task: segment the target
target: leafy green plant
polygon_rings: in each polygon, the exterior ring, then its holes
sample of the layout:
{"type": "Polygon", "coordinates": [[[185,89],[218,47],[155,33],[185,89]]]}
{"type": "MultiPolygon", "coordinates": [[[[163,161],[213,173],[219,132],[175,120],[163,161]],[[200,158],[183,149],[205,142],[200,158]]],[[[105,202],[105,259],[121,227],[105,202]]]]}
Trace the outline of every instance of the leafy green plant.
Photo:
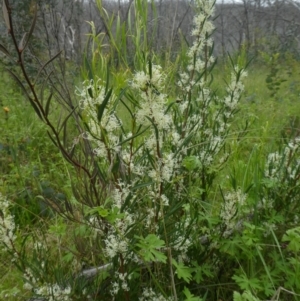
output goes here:
{"type": "MultiPolygon", "coordinates": [[[[128,24],[121,24],[118,16],[109,17],[98,0],[99,11],[106,24],[108,36],[96,34],[92,22],[92,53],[86,55],[82,73],[82,83],[74,87],[76,98],[66,97],[53,79],[51,67],[56,57],[51,58],[37,73],[43,85],[32,85],[36,80],[29,77],[24,63],[28,39],[20,47],[16,40],[9,1],[4,0],[4,18],[15,47],[15,55],[21,68],[22,78],[10,72],[21,87],[38,118],[46,125],[49,138],[73,169],[68,175],[73,194],[61,196],[61,190],[45,178],[35,178],[40,193],[36,198],[48,204],[59,215],[46,216],[26,232],[15,225],[15,204],[9,202],[8,197],[1,195],[0,242],[22,274],[26,289],[36,296],[50,300],[220,300],[266,300],[278,295],[298,298],[299,280],[298,248],[299,232],[297,227],[299,184],[299,138],[295,137],[280,144],[277,150],[262,149],[263,139],[255,147],[242,145],[247,127],[236,133],[235,117],[239,110],[239,102],[244,89],[242,81],[246,74],[244,53],[235,62],[230,58],[232,69],[226,80],[223,95],[219,97],[212,87],[214,62],[212,42],[214,1],[196,0],[192,34],[194,41],[189,47],[183,46],[180,60],[172,61],[169,54],[162,68],[159,55],[151,52],[147,35],[148,15],[144,1],[134,1],[129,13],[128,24]],[[230,160],[240,148],[249,154],[246,159],[235,162],[230,160]],[[62,116],[58,122],[53,110],[58,105],[63,106],[62,116]],[[128,46],[137,49],[135,58],[129,58],[126,50],[128,46]],[[228,162],[242,170],[229,169],[228,162]],[[104,43],[109,46],[102,52],[104,43]],[[135,15],[135,23],[129,18],[135,15]]],[[[7,55],[12,56],[2,45],[1,50],[7,55]]],[[[34,29],[34,21],[27,39],[34,29]]]]}
{"type": "Polygon", "coordinates": [[[266,53],[261,52],[262,57],[270,68],[270,72],[267,76],[266,79],[266,83],[267,87],[270,91],[270,97],[275,98],[277,97],[278,92],[280,89],[281,84],[286,81],[282,73],[282,69],[279,64],[279,59],[280,53],[276,53],[272,55],[269,55],[266,53]]]}

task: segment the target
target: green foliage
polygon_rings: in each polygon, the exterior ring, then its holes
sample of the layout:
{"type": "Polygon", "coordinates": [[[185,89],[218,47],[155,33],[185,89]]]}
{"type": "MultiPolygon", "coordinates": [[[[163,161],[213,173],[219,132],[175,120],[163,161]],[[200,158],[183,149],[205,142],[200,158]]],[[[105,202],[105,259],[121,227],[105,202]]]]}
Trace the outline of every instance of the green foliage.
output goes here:
{"type": "MultiPolygon", "coordinates": [[[[31,100],[26,104],[19,102],[20,93],[13,90],[4,95],[1,125],[6,131],[0,139],[1,165],[0,202],[0,232],[1,256],[9,256],[9,262],[1,263],[8,274],[12,262],[18,270],[13,272],[20,281],[1,281],[1,297],[24,294],[60,300],[182,300],[190,301],[215,300],[255,301],[275,299],[280,297],[284,300],[299,300],[300,280],[299,252],[300,248],[299,207],[300,142],[297,131],[281,137],[290,112],[295,108],[291,102],[281,104],[273,100],[284,96],[282,90],[290,83],[281,81],[279,56],[274,55],[263,73],[251,68],[245,98],[239,106],[243,90],[242,79],[245,74],[246,55],[244,49],[235,61],[230,57],[230,74],[223,89],[214,90],[224,82],[214,76],[220,72],[212,56],[210,9],[212,2],[200,1],[198,8],[199,20],[195,18],[194,43],[173,62],[171,53],[166,55],[163,69],[159,64],[161,55],[150,52],[152,40],[148,33],[148,3],[136,0],[128,15],[128,24],[121,23],[118,15],[109,17],[97,0],[99,9],[107,28],[107,35],[97,35],[92,23],[92,53],[86,53],[82,74],[82,82],[76,89],[77,99],[71,109],[65,104],[61,119],[53,109],[63,102],[53,103],[48,90],[41,88],[41,93],[48,102],[41,101],[33,85],[26,88],[31,100]],[[267,99],[265,86],[261,87],[266,74],[272,95],[267,99]],[[136,56],[128,58],[127,51],[130,47],[135,49],[136,56]],[[252,102],[246,100],[252,92],[257,94],[252,102]],[[54,145],[43,134],[46,128],[54,145]],[[65,162],[70,163],[73,169],[66,166],[65,162]]],[[[289,90],[290,102],[296,96],[289,90]]]]}
{"type": "Polygon", "coordinates": [[[146,238],[140,237],[135,237],[138,239],[138,243],[135,245],[141,249],[138,252],[144,261],[148,262],[152,262],[154,261],[166,263],[166,261],[167,257],[161,252],[157,251],[157,249],[159,249],[165,246],[165,244],[163,240],[159,239],[156,235],[152,234],[149,234],[146,238]]]}
{"type": "Polygon", "coordinates": [[[262,56],[265,61],[269,66],[270,68],[270,72],[267,76],[266,79],[266,83],[267,87],[270,91],[270,97],[272,97],[276,98],[277,94],[280,89],[280,85],[287,80],[283,77],[282,70],[278,62],[280,53],[276,53],[272,55],[268,55],[267,53],[261,53],[262,56]]]}
{"type": "Polygon", "coordinates": [[[245,291],[241,294],[237,292],[234,292],[233,296],[233,300],[236,301],[259,301],[259,299],[252,295],[250,291],[245,291]]]}
{"type": "Polygon", "coordinates": [[[185,264],[181,262],[177,263],[173,258],[172,260],[172,264],[175,266],[176,270],[177,277],[180,279],[183,279],[185,282],[190,283],[191,279],[192,281],[192,276],[193,268],[188,268],[190,267],[183,265],[185,264]]]}
{"type": "Polygon", "coordinates": [[[288,249],[293,252],[297,252],[296,253],[300,250],[300,231],[299,233],[300,228],[298,227],[293,229],[287,230],[282,239],[283,242],[287,242],[288,244],[288,249]]]}
{"type": "Polygon", "coordinates": [[[201,301],[204,300],[198,297],[195,297],[189,290],[186,286],[183,291],[184,294],[186,298],[184,301],[201,301]]]}

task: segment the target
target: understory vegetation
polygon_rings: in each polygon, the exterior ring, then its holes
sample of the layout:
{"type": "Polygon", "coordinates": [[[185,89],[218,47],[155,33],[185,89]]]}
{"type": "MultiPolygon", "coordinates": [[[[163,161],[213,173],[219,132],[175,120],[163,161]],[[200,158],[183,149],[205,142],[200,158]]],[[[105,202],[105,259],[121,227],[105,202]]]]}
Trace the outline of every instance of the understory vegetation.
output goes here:
{"type": "Polygon", "coordinates": [[[156,54],[149,47],[147,36],[147,2],[136,0],[131,8],[136,21],[125,24],[118,22],[118,16],[109,16],[98,1],[99,12],[106,25],[106,34],[97,34],[91,21],[91,33],[80,73],[76,74],[69,62],[63,73],[59,67],[59,53],[47,62],[31,65],[32,53],[28,48],[35,21],[20,42],[15,38],[13,14],[8,0],[3,1],[4,20],[15,50],[2,45],[0,49],[11,62],[8,68],[1,67],[0,102],[0,300],[45,300],[49,301],[90,300],[190,301],[211,300],[257,301],[262,300],[300,300],[300,131],[300,62],[290,53],[260,53],[251,61],[243,48],[237,53],[217,60],[213,55],[214,1],[202,0],[194,1],[195,16],[193,21],[192,44],[187,44],[183,36],[179,53],[156,54]]]}

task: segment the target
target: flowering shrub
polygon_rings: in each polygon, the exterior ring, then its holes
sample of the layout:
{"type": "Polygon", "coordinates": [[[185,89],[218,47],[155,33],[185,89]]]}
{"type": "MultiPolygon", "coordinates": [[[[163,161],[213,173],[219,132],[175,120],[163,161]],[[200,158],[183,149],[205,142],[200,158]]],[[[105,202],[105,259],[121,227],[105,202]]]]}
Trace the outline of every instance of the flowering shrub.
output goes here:
{"type": "MultiPolygon", "coordinates": [[[[299,138],[295,139],[276,152],[269,154],[263,164],[259,161],[253,163],[260,171],[249,187],[245,187],[236,176],[231,176],[231,186],[219,180],[226,165],[231,155],[229,137],[236,142],[233,123],[244,88],[242,81],[246,75],[245,66],[232,63],[232,71],[226,86],[226,96],[220,97],[211,88],[212,72],[216,59],[212,56],[213,42],[211,36],[213,32],[214,1],[198,0],[194,2],[196,13],[193,22],[193,43],[183,55],[183,63],[177,68],[171,66],[163,67],[158,64],[159,59],[147,53],[134,66],[131,73],[124,58],[127,78],[124,82],[121,70],[102,70],[108,59],[101,54],[102,69],[95,62],[100,51],[94,49],[89,76],[75,91],[78,101],[78,107],[72,105],[66,119],[55,128],[49,117],[51,94],[46,105],[37,97],[34,85],[29,84],[29,100],[42,121],[48,125],[50,138],[60,150],[66,160],[75,167],[76,175],[72,180],[74,196],[62,204],[57,201],[54,207],[61,216],[56,224],[49,226],[40,240],[38,231],[30,239],[16,240],[14,219],[4,198],[0,218],[0,241],[13,255],[14,261],[23,274],[25,288],[37,296],[50,300],[183,300],[192,301],[208,299],[263,300],[281,292],[296,295],[292,288],[299,288],[300,282],[289,276],[299,273],[299,230],[296,226],[299,213],[297,208],[299,180],[299,138]],[[74,117],[76,128],[66,138],[68,119],[74,117]],[[85,262],[90,268],[84,269],[85,262]]],[[[5,18],[15,43],[11,21],[4,7],[5,18]]],[[[17,49],[23,73],[28,80],[22,61],[22,50],[17,49]]],[[[141,14],[136,8],[136,19],[141,14]]]]}
{"type": "MultiPolygon", "coordinates": [[[[142,283],[140,290],[135,283],[135,270],[142,272],[150,263],[157,267],[149,273],[150,279],[158,277],[163,271],[170,276],[171,288],[162,290],[163,295],[178,299],[177,279],[182,279],[188,283],[193,277],[194,266],[193,257],[189,257],[189,250],[199,243],[201,236],[211,239],[207,230],[195,230],[205,228],[201,216],[200,202],[209,202],[208,195],[217,171],[221,169],[229,154],[223,151],[229,131],[243,88],[241,81],[246,74],[244,69],[234,65],[230,81],[227,86],[227,95],[223,98],[218,97],[209,89],[210,73],[215,61],[211,51],[212,43],[210,36],[214,28],[210,19],[213,14],[213,1],[197,1],[198,12],[194,20],[194,29],[191,33],[196,39],[187,53],[189,64],[180,71],[176,89],[178,100],[167,94],[166,80],[168,76],[161,67],[148,60],[144,70],[137,70],[127,82],[126,92],[121,97],[106,88],[108,84],[99,78],[83,82],[82,88],[76,88],[80,106],[87,130],[82,137],[90,141],[101,173],[105,175],[109,191],[106,198],[101,205],[84,213],[99,220],[94,225],[98,238],[102,242],[103,254],[108,262],[113,262],[115,271],[110,292],[113,298],[124,296],[127,300],[133,294],[141,295],[142,283]],[[130,120],[125,120],[120,112],[126,109],[130,120]]],[[[147,298],[166,300],[165,297],[157,297],[151,288],[142,293],[147,298]]],[[[224,211],[224,222],[228,219],[228,212],[224,211]]]]}
{"type": "Polygon", "coordinates": [[[5,250],[14,251],[14,242],[16,238],[15,232],[16,230],[16,226],[14,221],[14,217],[11,213],[9,209],[10,207],[9,201],[0,193],[0,245],[1,249],[5,250]]]}

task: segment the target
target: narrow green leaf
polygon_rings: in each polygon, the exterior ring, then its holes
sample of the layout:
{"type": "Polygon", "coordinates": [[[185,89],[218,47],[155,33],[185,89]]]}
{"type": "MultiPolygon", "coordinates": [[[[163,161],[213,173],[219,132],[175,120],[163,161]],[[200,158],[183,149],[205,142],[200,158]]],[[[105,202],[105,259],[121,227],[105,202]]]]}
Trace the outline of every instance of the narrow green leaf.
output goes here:
{"type": "Polygon", "coordinates": [[[27,46],[30,38],[31,38],[33,31],[34,30],[37,18],[37,3],[35,3],[34,6],[34,15],[32,23],[29,31],[28,36],[23,48],[18,50],[23,52],[27,46]]]}
{"type": "Polygon", "coordinates": [[[67,131],[67,123],[63,123],[64,127],[63,125],[63,145],[66,146],[67,144],[67,136],[68,138],[67,131]]]}
{"type": "Polygon", "coordinates": [[[275,287],[273,280],[273,279],[270,272],[270,268],[266,262],[265,262],[264,258],[259,249],[256,245],[255,248],[256,246],[256,250],[260,258],[262,263],[263,263],[264,268],[267,275],[274,291],[276,290],[275,287]]]}
{"type": "Polygon", "coordinates": [[[97,117],[99,122],[101,121],[104,111],[105,108],[107,104],[112,93],[112,88],[111,88],[106,95],[101,105],[99,106],[98,111],[97,117]]]}
{"type": "Polygon", "coordinates": [[[179,31],[178,31],[180,35],[181,39],[182,37],[187,47],[190,47],[190,44],[188,40],[186,35],[182,33],[182,31],[180,28],[179,31]]]}
{"type": "Polygon", "coordinates": [[[139,132],[138,132],[134,135],[120,142],[119,145],[120,146],[129,141],[141,135],[148,130],[150,126],[146,127],[143,131],[139,132]]]}
{"type": "Polygon", "coordinates": [[[24,47],[25,39],[27,34],[26,31],[23,35],[21,40],[20,40],[18,48],[19,48],[19,51],[22,51],[23,49],[23,45],[24,47]]]}
{"type": "Polygon", "coordinates": [[[67,116],[60,127],[58,131],[59,134],[61,131],[65,126],[65,125],[70,117],[72,116],[77,107],[73,108],[69,114],[67,116]]]}
{"type": "Polygon", "coordinates": [[[11,30],[10,21],[8,9],[8,2],[7,0],[3,0],[2,11],[3,9],[3,15],[6,26],[9,31],[11,30]]]}
{"type": "MultiPolygon", "coordinates": [[[[46,85],[49,79],[53,72],[52,70],[47,76],[45,80],[43,81],[40,91],[40,99],[42,104],[43,104],[44,96],[44,91],[46,87],[46,85]]],[[[36,82],[35,80],[34,84],[34,86],[36,82]]],[[[36,79],[37,81],[37,78],[36,79]]]]}
{"type": "Polygon", "coordinates": [[[45,108],[45,116],[48,116],[49,113],[50,103],[51,100],[53,95],[51,92],[47,100],[45,108]]]}
{"type": "Polygon", "coordinates": [[[159,139],[159,133],[158,129],[156,125],[152,119],[153,118],[151,118],[147,116],[145,117],[151,122],[153,126],[155,131],[155,135],[157,140],[159,139]]]}
{"type": "Polygon", "coordinates": [[[50,132],[48,130],[47,133],[50,139],[57,148],[59,148],[57,141],[52,137],[50,132]]]}
{"type": "Polygon", "coordinates": [[[140,101],[136,100],[135,96],[134,96],[130,93],[125,93],[126,98],[135,106],[139,108],[141,108],[139,104],[139,102],[140,101]]]}
{"type": "Polygon", "coordinates": [[[134,118],[134,115],[131,110],[127,105],[121,98],[120,100],[122,104],[123,104],[130,114],[132,119],[134,118]]]}
{"type": "Polygon", "coordinates": [[[88,93],[91,98],[94,98],[92,88],[89,87],[88,89],[88,93]]]}
{"type": "Polygon", "coordinates": [[[62,259],[64,262],[71,263],[73,261],[74,255],[70,252],[67,253],[67,254],[62,257],[62,259]]]}
{"type": "Polygon", "coordinates": [[[60,52],[59,52],[50,59],[42,66],[38,72],[37,76],[36,77],[35,84],[36,82],[39,78],[41,73],[45,68],[45,67],[59,56],[62,52],[61,50],[60,52]]]}
{"type": "Polygon", "coordinates": [[[132,191],[137,189],[149,186],[153,184],[155,182],[151,181],[153,182],[142,183],[137,185],[133,187],[132,186],[132,191]]]}
{"type": "Polygon", "coordinates": [[[87,70],[88,75],[87,73],[87,75],[89,79],[89,80],[93,79],[93,72],[89,62],[88,61],[87,57],[85,56],[84,64],[87,70]]]}
{"type": "Polygon", "coordinates": [[[107,65],[106,76],[106,83],[105,90],[105,94],[107,94],[109,86],[109,64],[110,66],[109,62],[107,65]]]}
{"type": "Polygon", "coordinates": [[[8,56],[11,56],[7,49],[2,45],[0,43],[0,51],[1,51],[8,56]]]}
{"type": "Polygon", "coordinates": [[[167,114],[171,107],[179,101],[173,101],[175,102],[171,102],[168,106],[164,113],[167,114]]]}
{"type": "Polygon", "coordinates": [[[91,215],[97,214],[102,217],[107,217],[109,213],[109,211],[102,206],[98,206],[87,210],[86,213],[86,214],[91,215]]]}
{"type": "Polygon", "coordinates": [[[149,74],[151,80],[152,78],[152,63],[150,59],[149,58],[149,63],[148,61],[149,67],[149,74]]]}

